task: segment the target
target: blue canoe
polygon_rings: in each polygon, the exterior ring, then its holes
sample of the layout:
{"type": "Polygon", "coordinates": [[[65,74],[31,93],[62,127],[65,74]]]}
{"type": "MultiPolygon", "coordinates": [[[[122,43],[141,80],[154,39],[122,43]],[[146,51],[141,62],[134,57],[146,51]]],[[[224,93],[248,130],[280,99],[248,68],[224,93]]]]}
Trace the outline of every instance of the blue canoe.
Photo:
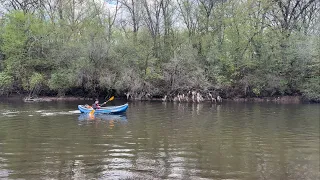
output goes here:
{"type": "MultiPolygon", "coordinates": [[[[113,113],[121,113],[126,111],[128,107],[128,103],[125,104],[120,106],[115,106],[101,107],[100,109],[96,109],[95,112],[95,114],[102,113],[108,114],[113,113]]],[[[89,113],[94,109],[92,108],[87,108],[83,105],[78,105],[78,109],[79,109],[81,113],[89,113]]]]}

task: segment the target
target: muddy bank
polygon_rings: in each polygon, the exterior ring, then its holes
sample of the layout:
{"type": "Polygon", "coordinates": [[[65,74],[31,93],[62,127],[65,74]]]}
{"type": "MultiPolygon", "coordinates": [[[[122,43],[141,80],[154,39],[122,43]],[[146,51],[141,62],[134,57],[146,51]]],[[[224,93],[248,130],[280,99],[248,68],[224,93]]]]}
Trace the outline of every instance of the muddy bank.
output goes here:
{"type": "MultiPolygon", "coordinates": [[[[130,98],[126,100],[131,101],[156,101],[177,102],[181,102],[198,103],[205,102],[220,103],[225,101],[230,102],[269,102],[285,104],[296,104],[304,102],[303,98],[300,96],[280,96],[278,97],[271,97],[251,98],[223,98],[219,101],[215,100],[214,102],[213,100],[208,98],[204,98],[199,102],[190,100],[188,101],[180,101],[176,99],[168,100],[164,100],[164,98],[130,98]]],[[[41,98],[36,98],[33,100],[31,100],[31,102],[39,102],[58,101],[65,101],[86,100],[93,100],[94,98],[74,97],[39,97],[41,98]]],[[[115,98],[118,99],[127,99],[124,97],[118,97],[120,98],[115,98]]],[[[27,102],[29,100],[29,103],[30,99],[25,99],[23,100],[27,102]]]]}

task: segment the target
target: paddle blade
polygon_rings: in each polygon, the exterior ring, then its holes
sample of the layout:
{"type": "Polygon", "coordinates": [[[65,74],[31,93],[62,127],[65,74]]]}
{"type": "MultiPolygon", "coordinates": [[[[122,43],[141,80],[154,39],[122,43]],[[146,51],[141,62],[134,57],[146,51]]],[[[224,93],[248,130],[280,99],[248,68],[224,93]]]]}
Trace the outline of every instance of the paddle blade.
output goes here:
{"type": "Polygon", "coordinates": [[[103,103],[105,104],[110,101],[114,100],[114,96],[113,96],[107,101],[103,103]]]}
{"type": "Polygon", "coordinates": [[[95,110],[93,110],[88,114],[91,116],[94,114],[95,110]]]}

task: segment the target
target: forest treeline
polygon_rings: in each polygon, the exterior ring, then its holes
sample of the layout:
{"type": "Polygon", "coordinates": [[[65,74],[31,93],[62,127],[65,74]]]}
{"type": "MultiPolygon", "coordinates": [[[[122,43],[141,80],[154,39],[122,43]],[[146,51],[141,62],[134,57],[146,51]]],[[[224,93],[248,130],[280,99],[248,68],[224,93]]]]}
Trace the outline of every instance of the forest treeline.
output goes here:
{"type": "Polygon", "coordinates": [[[112,90],[120,94],[128,92],[137,98],[147,95],[160,97],[195,91],[219,95],[225,98],[240,97],[257,97],[291,95],[300,95],[312,101],[320,101],[320,1],[316,0],[149,0],[119,0],[115,1],[85,0],[1,0],[0,33],[0,94],[7,95],[14,93],[23,93],[31,95],[47,94],[54,95],[75,95],[94,96],[103,95],[112,90]]]}

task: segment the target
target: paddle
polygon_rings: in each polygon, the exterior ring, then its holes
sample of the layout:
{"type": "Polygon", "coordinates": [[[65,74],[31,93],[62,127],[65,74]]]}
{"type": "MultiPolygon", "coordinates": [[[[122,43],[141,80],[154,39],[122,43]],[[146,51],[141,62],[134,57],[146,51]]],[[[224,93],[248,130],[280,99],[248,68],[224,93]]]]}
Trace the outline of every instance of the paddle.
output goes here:
{"type": "MultiPolygon", "coordinates": [[[[114,96],[110,97],[112,98],[109,98],[109,100],[102,104],[105,104],[110,101],[114,100],[114,96]]],[[[88,114],[91,116],[94,114],[95,110],[94,109],[88,114]]]]}

